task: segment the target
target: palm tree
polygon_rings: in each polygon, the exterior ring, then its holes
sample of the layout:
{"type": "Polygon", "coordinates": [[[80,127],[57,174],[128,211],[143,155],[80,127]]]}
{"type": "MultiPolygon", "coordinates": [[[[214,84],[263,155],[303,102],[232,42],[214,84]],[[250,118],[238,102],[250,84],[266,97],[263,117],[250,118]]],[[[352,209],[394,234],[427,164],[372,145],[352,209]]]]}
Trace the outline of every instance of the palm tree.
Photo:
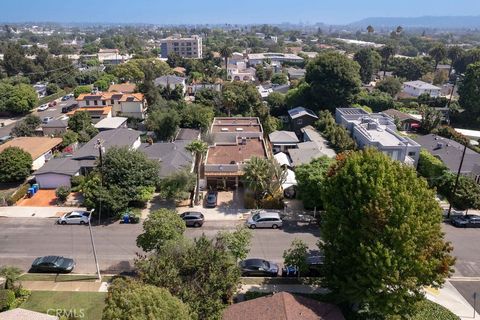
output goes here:
{"type": "Polygon", "coordinates": [[[16,267],[10,266],[5,266],[0,269],[0,276],[4,277],[5,279],[4,289],[13,289],[15,283],[19,278],[22,273],[22,270],[16,267]]]}
{"type": "Polygon", "coordinates": [[[396,29],[396,33],[399,34],[401,34],[403,31],[403,27],[402,26],[398,26],[396,29]]]}
{"type": "Polygon", "coordinates": [[[437,69],[438,65],[441,60],[445,59],[447,55],[447,51],[444,45],[440,43],[430,49],[429,53],[432,58],[434,59],[435,63],[435,72],[437,69]]]}
{"type": "Polygon", "coordinates": [[[227,108],[228,117],[232,116],[231,115],[231,111],[235,106],[237,102],[237,96],[234,92],[230,91],[226,91],[224,92],[223,93],[223,104],[225,108],[226,110],[227,108]]]}
{"type": "Polygon", "coordinates": [[[369,25],[367,28],[368,35],[369,34],[370,34],[374,33],[374,29],[373,26],[369,25]]]}
{"type": "Polygon", "coordinates": [[[244,183],[254,194],[256,200],[260,200],[264,194],[274,197],[277,195],[286,179],[286,173],[274,158],[267,159],[256,157],[252,157],[245,166],[243,171],[244,171],[243,179],[244,183]]]}
{"type": "Polygon", "coordinates": [[[451,61],[448,75],[450,76],[454,65],[461,57],[463,54],[463,50],[461,47],[457,46],[453,46],[448,49],[447,55],[448,57],[451,61]]]}
{"type": "Polygon", "coordinates": [[[231,47],[225,46],[221,48],[220,51],[221,56],[224,58],[225,62],[225,70],[227,70],[228,62],[228,58],[231,57],[232,53],[231,47]]]}
{"type": "Polygon", "coordinates": [[[200,167],[203,156],[205,155],[208,149],[208,147],[206,143],[200,140],[195,140],[191,142],[186,146],[186,150],[187,150],[195,154],[195,165],[197,177],[196,178],[196,187],[194,200],[194,204],[197,205],[199,204],[199,194],[200,172],[200,167]]]}
{"type": "Polygon", "coordinates": [[[385,45],[387,46],[382,47],[379,52],[383,59],[383,71],[384,71],[383,75],[385,78],[386,70],[390,57],[394,55],[395,53],[395,49],[394,47],[390,45],[385,45]]]}

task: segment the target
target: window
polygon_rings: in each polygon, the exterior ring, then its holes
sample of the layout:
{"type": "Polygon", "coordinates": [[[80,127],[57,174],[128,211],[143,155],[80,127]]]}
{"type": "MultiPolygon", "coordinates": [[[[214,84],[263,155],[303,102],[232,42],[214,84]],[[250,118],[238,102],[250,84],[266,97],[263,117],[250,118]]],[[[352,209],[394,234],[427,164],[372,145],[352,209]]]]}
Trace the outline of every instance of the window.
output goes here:
{"type": "Polygon", "coordinates": [[[111,99],[111,103],[113,106],[114,102],[114,101],[115,100],[111,99]]]}
{"type": "Polygon", "coordinates": [[[414,157],[416,154],[416,152],[408,152],[408,156],[410,157],[414,157]]]}
{"type": "Polygon", "coordinates": [[[106,106],[106,101],[104,99],[102,102],[103,107],[104,106],[106,106]]]}
{"type": "Polygon", "coordinates": [[[94,105],[97,106],[98,105],[98,101],[96,100],[94,100],[94,105]]]}
{"type": "Polygon", "coordinates": [[[303,119],[298,119],[297,122],[298,125],[302,125],[303,123],[303,119]]]}

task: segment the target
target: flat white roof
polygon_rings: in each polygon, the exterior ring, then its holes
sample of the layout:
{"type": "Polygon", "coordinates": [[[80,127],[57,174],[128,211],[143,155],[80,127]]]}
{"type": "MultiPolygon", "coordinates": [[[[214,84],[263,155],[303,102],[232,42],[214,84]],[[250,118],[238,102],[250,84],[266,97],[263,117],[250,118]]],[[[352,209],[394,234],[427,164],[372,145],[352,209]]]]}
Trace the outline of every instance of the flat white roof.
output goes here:
{"type": "Polygon", "coordinates": [[[402,84],[409,86],[421,89],[434,90],[440,90],[442,89],[438,87],[420,80],[415,80],[417,81],[411,81],[405,82],[402,84]]]}
{"type": "Polygon", "coordinates": [[[106,128],[115,129],[121,126],[127,119],[126,117],[108,117],[99,121],[99,122],[94,125],[96,129],[97,128],[106,128]]]}
{"type": "Polygon", "coordinates": [[[462,129],[458,128],[454,128],[455,130],[456,131],[470,138],[480,139],[480,131],[478,130],[462,129]]]}

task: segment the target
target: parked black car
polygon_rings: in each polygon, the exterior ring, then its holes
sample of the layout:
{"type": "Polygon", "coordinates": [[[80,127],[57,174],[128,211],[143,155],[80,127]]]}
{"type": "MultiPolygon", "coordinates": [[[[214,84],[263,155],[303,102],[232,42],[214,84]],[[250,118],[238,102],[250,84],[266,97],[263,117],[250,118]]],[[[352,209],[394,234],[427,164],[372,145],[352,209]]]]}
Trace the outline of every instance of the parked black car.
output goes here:
{"type": "Polygon", "coordinates": [[[261,259],[257,259],[253,258],[254,259],[250,259],[242,260],[239,265],[241,269],[242,276],[252,276],[273,277],[277,277],[279,270],[279,266],[273,262],[261,259]]]}
{"type": "Polygon", "coordinates": [[[478,215],[465,215],[461,216],[458,216],[451,219],[451,223],[453,226],[467,228],[467,227],[472,228],[479,228],[480,226],[480,216],[478,215]]]}
{"type": "Polygon", "coordinates": [[[205,207],[210,208],[215,208],[217,205],[217,192],[211,191],[209,191],[207,195],[205,203],[205,207]]]}
{"type": "Polygon", "coordinates": [[[204,216],[201,212],[197,212],[189,211],[181,214],[180,213],[180,217],[184,220],[187,227],[200,227],[203,225],[204,221],[204,216]]]}
{"type": "MultiPolygon", "coordinates": [[[[306,273],[299,275],[305,277],[318,277],[322,275],[322,270],[324,263],[324,255],[314,255],[307,257],[308,269],[306,273]]],[[[295,266],[285,266],[282,270],[282,277],[294,277],[298,276],[298,268],[295,266]]]]}
{"type": "Polygon", "coordinates": [[[46,256],[42,257],[39,257],[34,260],[31,267],[30,272],[37,272],[58,273],[68,273],[72,271],[75,267],[75,263],[73,259],[63,257],[59,256],[46,256]]]}

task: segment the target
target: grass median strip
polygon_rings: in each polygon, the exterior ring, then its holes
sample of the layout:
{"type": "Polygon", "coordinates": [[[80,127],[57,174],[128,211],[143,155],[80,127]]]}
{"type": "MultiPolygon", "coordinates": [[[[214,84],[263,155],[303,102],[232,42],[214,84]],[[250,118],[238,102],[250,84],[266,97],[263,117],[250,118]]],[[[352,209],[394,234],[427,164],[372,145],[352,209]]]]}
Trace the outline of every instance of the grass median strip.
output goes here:
{"type": "MultiPolygon", "coordinates": [[[[63,274],[56,275],[54,274],[25,274],[20,277],[19,281],[43,281],[66,282],[72,281],[89,282],[95,282],[98,278],[94,275],[81,275],[69,274],[71,275],[63,274]]],[[[110,282],[113,276],[102,276],[102,282],[110,282]]]]}

